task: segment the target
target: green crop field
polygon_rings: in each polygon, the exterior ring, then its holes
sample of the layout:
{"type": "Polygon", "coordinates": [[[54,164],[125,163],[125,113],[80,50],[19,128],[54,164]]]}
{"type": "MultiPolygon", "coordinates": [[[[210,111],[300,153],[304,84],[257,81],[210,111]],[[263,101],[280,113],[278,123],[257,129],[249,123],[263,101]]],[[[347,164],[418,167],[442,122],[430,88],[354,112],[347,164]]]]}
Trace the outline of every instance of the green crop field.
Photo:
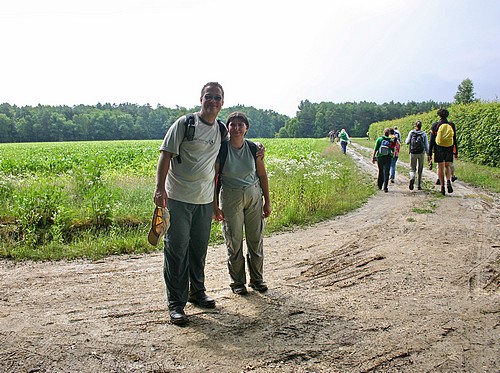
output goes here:
{"type": "MultiPolygon", "coordinates": [[[[93,259],[115,254],[149,252],[162,249],[161,245],[152,248],[147,241],[150,216],[154,207],[153,197],[159,141],[141,141],[85,142],[0,144],[0,256],[20,260],[26,259],[45,260],[71,259],[84,257],[93,259]]],[[[266,234],[301,225],[317,222],[359,207],[374,191],[373,183],[358,171],[351,159],[342,155],[337,146],[333,146],[325,139],[259,139],[266,147],[265,161],[269,176],[273,214],[267,219],[266,234]]],[[[220,224],[213,222],[211,243],[222,243],[220,224]]]]}

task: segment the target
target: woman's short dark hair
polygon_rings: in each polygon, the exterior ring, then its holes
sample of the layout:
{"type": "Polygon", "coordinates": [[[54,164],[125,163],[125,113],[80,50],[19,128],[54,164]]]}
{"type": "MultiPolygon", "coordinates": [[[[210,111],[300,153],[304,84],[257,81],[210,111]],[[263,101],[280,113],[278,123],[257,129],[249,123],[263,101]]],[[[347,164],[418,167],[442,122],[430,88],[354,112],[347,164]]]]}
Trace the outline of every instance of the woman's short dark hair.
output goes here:
{"type": "Polygon", "coordinates": [[[422,122],[419,120],[418,119],[415,123],[415,126],[418,128],[416,129],[421,129],[422,125],[422,122]]]}
{"type": "Polygon", "coordinates": [[[245,124],[247,128],[249,127],[249,123],[248,119],[244,113],[236,111],[237,112],[232,112],[228,117],[226,121],[227,126],[229,126],[230,122],[234,120],[234,119],[238,119],[245,123],[245,124]]]}

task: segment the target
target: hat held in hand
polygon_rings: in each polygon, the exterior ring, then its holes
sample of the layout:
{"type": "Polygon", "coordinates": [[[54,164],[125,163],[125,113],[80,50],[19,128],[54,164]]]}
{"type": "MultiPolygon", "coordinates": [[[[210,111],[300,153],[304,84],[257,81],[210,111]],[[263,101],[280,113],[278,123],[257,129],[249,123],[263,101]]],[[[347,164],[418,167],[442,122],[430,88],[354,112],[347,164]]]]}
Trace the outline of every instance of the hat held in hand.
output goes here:
{"type": "Polygon", "coordinates": [[[151,228],[148,235],[148,240],[151,245],[156,246],[161,238],[167,231],[170,225],[170,217],[168,209],[156,206],[154,211],[152,219],[151,228]]]}

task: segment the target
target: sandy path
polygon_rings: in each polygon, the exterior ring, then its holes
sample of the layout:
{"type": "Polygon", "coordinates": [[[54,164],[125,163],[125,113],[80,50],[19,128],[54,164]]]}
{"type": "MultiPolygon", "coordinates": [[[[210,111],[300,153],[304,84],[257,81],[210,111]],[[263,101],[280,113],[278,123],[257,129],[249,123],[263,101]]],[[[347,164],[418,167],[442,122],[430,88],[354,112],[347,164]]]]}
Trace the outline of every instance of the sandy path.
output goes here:
{"type": "MultiPolygon", "coordinates": [[[[216,298],[217,309],[206,311],[189,305],[190,325],[184,328],[169,325],[165,306],[162,276],[162,254],[114,257],[98,262],[21,263],[0,262],[0,343],[0,372],[322,372],[415,371],[494,372],[500,367],[499,310],[500,217],[498,195],[488,194],[457,181],[452,195],[443,198],[432,194],[408,190],[406,175],[399,175],[388,193],[379,193],[359,210],[309,228],[272,236],[265,241],[265,274],[270,290],[264,295],[252,291],[245,298],[232,294],[228,286],[224,246],[210,247],[206,272],[208,293],[216,298]],[[414,208],[434,211],[430,213],[417,213],[414,208]]],[[[350,148],[349,152],[375,177],[375,167],[350,148]]],[[[432,173],[425,173],[430,181],[436,176],[432,173]]]]}

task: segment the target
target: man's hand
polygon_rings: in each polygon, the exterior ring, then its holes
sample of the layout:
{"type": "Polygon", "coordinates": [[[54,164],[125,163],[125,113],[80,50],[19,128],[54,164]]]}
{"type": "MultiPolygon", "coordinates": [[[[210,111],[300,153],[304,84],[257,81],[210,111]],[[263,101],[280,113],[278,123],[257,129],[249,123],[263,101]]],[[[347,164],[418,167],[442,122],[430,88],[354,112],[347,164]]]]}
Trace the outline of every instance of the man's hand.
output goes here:
{"type": "Polygon", "coordinates": [[[165,190],[162,191],[161,189],[156,189],[154,195],[154,201],[156,206],[160,207],[165,208],[167,204],[168,198],[167,194],[165,190]]]}
{"type": "Polygon", "coordinates": [[[254,143],[256,144],[258,148],[256,154],[257,158],[264,159],[265,152],[265,148],[262,143],[258,142],[254,143]]]}
{"type": "Polygon", "coordinates": [[[220,222],[224,220],[224,216],[222,211],[218,206],[214,206],[213,216],[213,220],[220,222]]]}

